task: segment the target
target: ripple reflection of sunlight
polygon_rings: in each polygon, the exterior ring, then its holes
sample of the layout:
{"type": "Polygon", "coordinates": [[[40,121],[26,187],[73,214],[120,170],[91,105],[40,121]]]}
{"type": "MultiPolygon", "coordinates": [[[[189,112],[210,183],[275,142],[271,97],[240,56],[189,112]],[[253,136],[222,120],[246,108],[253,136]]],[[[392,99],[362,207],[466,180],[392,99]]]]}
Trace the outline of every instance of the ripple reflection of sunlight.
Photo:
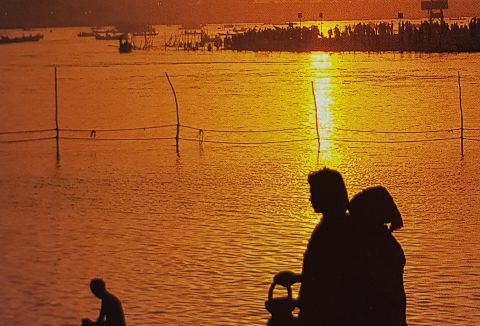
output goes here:
{"type": "MultiPolygon", "coordinates": [[[[318,119],[318,123],[320,136],[320,148],[322,160],[326,159],[329,160],[332,158],[331,147],[331,141],[327,140],[332,136],[333,122],[331,107],[333,102],[332,95],[332,87],[330,71],[331,65],[331,56],[326,53],[311,53],[311,72],[314,77],[313,86],[313,90],[315,94],[318,119]]],[[[315,122],[315,114],[312,114],[311,120],[315,122]]]]}

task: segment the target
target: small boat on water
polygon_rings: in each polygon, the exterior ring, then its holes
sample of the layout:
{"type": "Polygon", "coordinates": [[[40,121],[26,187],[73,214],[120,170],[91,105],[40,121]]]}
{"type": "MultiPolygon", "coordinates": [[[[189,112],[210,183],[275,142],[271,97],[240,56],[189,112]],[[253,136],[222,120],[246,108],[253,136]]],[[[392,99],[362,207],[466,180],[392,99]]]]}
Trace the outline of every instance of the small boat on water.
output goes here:
{"type": "Polygon", "coordinates": [[[33,34],[35,35],[29,34],[31,35],[23,35],[18,37],[0,36],[0,44],[20,43],[25,42],[36,42],[44,38],[43,34],[33,34]]]}
{"type": "Polygon", "coordinates": [[[134,45],[133,44],[128,38],[123,37],[119,39],[119,52],[122,53],[130,53],[134,49],[134,45]]]}
{"type": "Polygon", "coordinates": [[[135,36],[157,36],[158,34],[158,33],[155,28],[151,25],[147,25],[138,27],[137,28],[132,30],[132,35],[135,36]]]}
{"type": "Polygon", "coordinates": [[[95,35],[96,34],[92,31],[93,32],[80,32],[76,35],[79,37],[94,37],[95,35]]]}
{"type": "Polygon", "coordinates": [[[98,40],[118,40],[122,38],[124,34],[122,33],[95,33],[95,39],[98,40]]]}
{"type": "Polygon", "coordinates": [[[132,34],[135,36],[157,36],[158,34],[158,32],[154,31],[147,31],[143,32],[133,32],[132,34]]]}

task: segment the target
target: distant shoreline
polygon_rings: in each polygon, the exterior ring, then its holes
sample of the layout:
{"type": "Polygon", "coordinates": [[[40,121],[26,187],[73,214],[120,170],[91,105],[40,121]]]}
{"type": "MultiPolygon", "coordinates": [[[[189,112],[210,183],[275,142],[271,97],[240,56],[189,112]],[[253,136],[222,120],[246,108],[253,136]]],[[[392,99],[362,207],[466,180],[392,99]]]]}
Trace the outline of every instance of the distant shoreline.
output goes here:
{"type": "MultiPolygon", "coordinates": [[[[124,23],[120,21],[115,22],[113,21],[105,21],[101,22],[88,22],[76,24],[10,24],[0,25],[0,30],[22,30],[41,29],[64,28],[88,28],[94,26],[115,26],[124,23]]],[[[300,23],[300,21],[286,21],[281,20],[277,21],[238,21],[208,22],[194,23],[197,25],[207,26],[208,25],[224,25],[228,24],[241,26],[242,25],[256,25],[260,26],[265,25],[287,25],[292,22],[296,24],[300,23]]],[[[360,19],[349,18],[341,19],[323,19],[322,23],[347,22],[355,23],[358,22],[370,22],[377,21],[375,22],[388,21],[397,21],[398,17],[384,17],[380,18],[370,18],[360,19]]],[[[166,23],[164,22],[149,23],[150,25],[159,26],[180,26],[185,25],[186,22],[177,21],[177,22],[166,23]]],[[[474,15],[466,15],[460,16],[445,17],[445,20],[450,20],[450,21],[470,19],[474,15]]],[[[308,25],[312,24],[320,24],[320,20],[306,20],[301,22],[308,25]]],[[[423,16],[416,16],[408,18],[413,21],[419,21],[427,18],[423,16]]]]}
{"type": "Polygon", "coordinates": [[[468,23],[453,23],[449,24],[443,21],[436,21],[432,22],[424,21],[418,24],[407,21],[399,21],[396,27],[394,23],[382,22],[374,24],[359,23],[352,25],[346,25],[342,30],[337,24],[333,29],[329,28],[325,35],[316,25],[308,27],[297,27],[292,24],[285,28],[274,26],[274,28],[250,29],[243,33],[228,35],[224,41],[224,49],[239,51],[305,52],[316,51],[339,52],[410,52],[441,53],[480,52],[480,18],[473,17],[468,23]]]}

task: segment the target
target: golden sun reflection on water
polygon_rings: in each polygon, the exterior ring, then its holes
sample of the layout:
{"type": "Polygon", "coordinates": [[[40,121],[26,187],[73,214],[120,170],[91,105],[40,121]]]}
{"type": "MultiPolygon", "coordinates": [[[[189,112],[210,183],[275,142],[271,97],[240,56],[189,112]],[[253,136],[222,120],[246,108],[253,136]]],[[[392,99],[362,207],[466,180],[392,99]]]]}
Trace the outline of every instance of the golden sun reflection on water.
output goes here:
{"type": "MultiPolygon", "coordinates": [[[[480,54],[362,54],[284,53],[265,55],[220,51],[207,54],[170,50],[139,51],[123,57],[113,46],[77,38],[75,28],[49,30],[41,43],[9,46],[0,50],[0,131],[52,128],[52,63],[59,64],[60,128],[103,129],[166,125],[176,122],[174,97],[163,72],[167,71],[178,94],[182,124],[213,130],[249,131],[253,130],[294,129],[272,133],[205,133],[205,140],[268,144],[250,145],[180,142],[180,156],[176,156],[174,140],[142,141],[61,140],[61,164],[55,163],[55,141],[0,145],[0,254],[3,262],[0,272],[1,325],[71,325],[81,318],[96,316],[100,303],[87,289],[91,277],[102,277],[123,303],[129,325],[265,325],[270,315],[263,306],[273,274],[283,270],[301,271],[304,250],[321,214],[314,213],[309,202],[308,173],[326,166],[341,171],[351,196],[367,186],[382,185],[390,189],[404,217],[405,227],[396,235],[406,254],[405,285],[407,294],[409,323],[418,326],[443,325],[459,326],[479,324],[480,262],[480,225],[476,220],[480,207],[480,144],[467,141],[465,157],[460,159],[457,143],[374,144],[382,140],[400,140],[400,136],[355,132],[351,130],[394,131],[449,129],[458,118],[456,70],[462,71],[465,116],[470,128],[480,127],[480,115],[476,114],[479,86],[480,54]],[[315,121],[321,129],[321,151],[318,160],[315,121]]],[[[174,128],[126,133],[130,137],[174,137],[174,128]]],[[[181,137],[197,139],[197,129],[188,134],[184,127],[181,137]]],[[[122,137],[122,134],[102,132],[98,138],[122,137]]],[[[89,139],[90,131],[77,133],[89,139]]],[[[407,139],[424,137],[406,134],[407,139]]]]}
{"type": "Polygon", "coordinates": [[[312,85],[315,96],[315,106],[316,114],[312,112],[311,119],[312,123],[315,123],[315,119],[317,119],[320,138],[320,149],[322,160],[326,164],[325,160],[331,165],[337,161],[332,153],[332,144],[330,139],[333,133],[334,120],[332,107],[334,103],[332,95],[333,88],[331,72],[332,65],[331,56],[325,53],[311,53],[311,70],[312,74],[315,78],[312,85]]]}

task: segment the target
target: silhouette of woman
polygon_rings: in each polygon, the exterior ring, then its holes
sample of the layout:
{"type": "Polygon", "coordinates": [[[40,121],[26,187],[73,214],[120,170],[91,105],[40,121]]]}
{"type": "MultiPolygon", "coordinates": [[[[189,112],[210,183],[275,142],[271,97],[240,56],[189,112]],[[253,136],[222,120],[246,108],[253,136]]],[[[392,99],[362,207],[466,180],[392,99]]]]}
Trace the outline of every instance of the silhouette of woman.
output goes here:
{"type": "Polygon", "coordinates": [[[356,301],[354,313],[357,325],[380,326],[406,326],[406,297],[403,284],[403,272],[406,261],[403,250],[392,234],[393,231],[401,228],[403,223],[400,213],[393,199],[384,187],[372,187],[364,190],[352,198],[349,206],[350,220],[352,228],[352,239],[356,245],[352,247],[354,269],[355,290],[352,294],[356,301]]]}

